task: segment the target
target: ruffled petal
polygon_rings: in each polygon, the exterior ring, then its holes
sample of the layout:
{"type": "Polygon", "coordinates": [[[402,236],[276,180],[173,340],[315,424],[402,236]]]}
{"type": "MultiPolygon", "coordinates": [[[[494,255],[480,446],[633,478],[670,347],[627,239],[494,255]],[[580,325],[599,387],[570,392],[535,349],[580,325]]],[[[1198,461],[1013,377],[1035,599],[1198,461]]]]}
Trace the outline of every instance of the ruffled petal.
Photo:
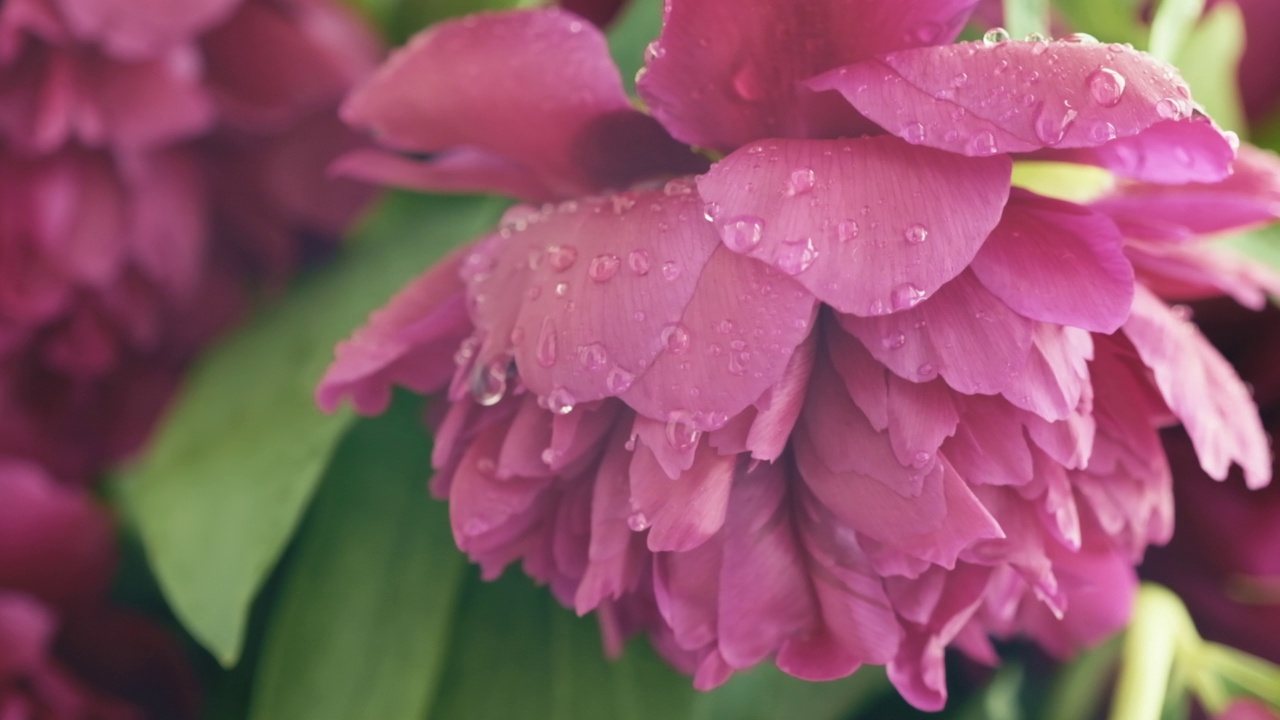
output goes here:
{"type": "Polygon", "coordinates": [[[1000,224],[983,245],[972,264],[974,274],[990,292],[1023,317],[1105,333],[1115,332],[1127,318],[1133,297],[1134,271],[1123,250],[1123,240],[1113,223],[1102,215],[1072,203],[1041,197],[1015,188],[1000,224]]]}
{"type": "Polygon", "coordinates": [[[917,148],[891,137],[827,141],[773,141],[736,151],[698,179],[698,187],[728,249],[761,260],[794,277],[824,302],[844,312],[865,316],[881,315],[909,308],[929,296],[968,265],[998,221],[1008,196],[1011,163],[1007,157],[969,159],[926,148],[917,148]]]}
{"type": "Polygon", "coordinates": [[[762,137],[832,137],[866,132],[870,125],[835,98],[817,95],[801,86],[800,81],[824,71],[898,49],[950,42],[962,28],[976,0],[917,0],[905,6],[880,0],[759,0],[746,7],[734,0],[678,1],[666,4],[662,34],[648,53],[647,70],[638,82],[638,91],[657,117],[678,138],[691,145],[729,151],[762,137]]]}
{"type": "Polygon", "coordinates": [[[1050,148],[1095,148],[1119,140],[1142,139],[1128,143],[1111,158],[1128,174],[1142,177],[1166,175],[1177,164],[1181,181],[1168,176],[1163,182],[1214,181],[1228,176],[1233,153],[1227,138],[1213,125],[1193,118],[1194,109],[1187,87],[1173,68],[1148,55],[1124,46],[1062,41],[1009,41],[997,43],[977,42],[904,50],[830,72],[806,83],[815,90],[837,89],[860,112],[907,141],[971,156],[1029,152],[1050,148]],[[1144,135],[1162,125],[1149,144],[1144,135]],[[1124,163],[1125,154],[1137,154],[1124,163]]]}
{"type": "Polygon", "coordinates": [[[1154,373],[1156,382],[1169,406],[1182,422],[1192,440],[1205,473],[1218,480],[1225,479],[1232,462],[1240,464],[1249,487],[1261,487],[1270,482],[1272,457],[1267,437],[1262,427],[1249,391],[1228,363],[1189,322],[1174,313],[1156,297],[1143,288],[1136,295],[1132,318],[1124,325],[1124,331],[1145,363],[1154,373]]]}
{"type": "MultiPolygon", "coordinates": [[[[477,149],[522,169],[539,180],[540,192],[524,199],[539,200],[577,196],[609,187],[624,187],[646,175],[697,170],[704,163],[668,137],[656,123],[631,107],[600,31],[571,12],[552,8],[476,15],[432,26],[400,50],[345,101],[342,116],[351,124],[373,130],[388,147],[422,154],[477,149]]],[[[510,184],[501,174],[489,188],[510,190],[510,184]]],[[[448,181],[436,189],[457,189],[448,181]]],[[[431,174],[423,174],[418,181],[430,182],[431,174]]]]}
{"type": "Polygon", "coordinates": [[[1229,245],[1204,243],[1194,244],[1178,244],[1132,240],[1126,243],[1126,251],[1143,285],[1167,302],[1182,302],[1206,299],[1227,295],[1246,307],[1256,310],[1265,309],[1269,297],[1280,297],[1280,273],[1263,263],[1238,251],[1229,245]]]}
{"type": "Polygon", "coordinates": [[[652,552],[683,552],[698,547],[717,533],[725,520],[737,457],[719,454],[706,443],[701,443],[691,466],[677,477],[670,478],[647,445],[638,445],[630,465],[631,495],[637,514],[632,517],[632,528],[637,530],[648,529],[647,545],[652,552]]]}

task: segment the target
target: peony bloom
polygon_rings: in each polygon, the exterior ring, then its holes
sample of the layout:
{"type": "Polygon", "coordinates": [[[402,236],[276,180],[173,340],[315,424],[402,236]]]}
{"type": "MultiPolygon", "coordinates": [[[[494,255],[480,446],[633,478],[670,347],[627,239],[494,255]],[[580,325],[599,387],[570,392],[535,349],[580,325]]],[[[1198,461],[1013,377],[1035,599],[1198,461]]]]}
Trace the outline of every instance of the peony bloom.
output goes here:
{"type": "MultiPolygon", "coordinates": [[[[1275,485],[1262,490],[1250,490],[1236,472],[1223,484],[1208,483],[1194,461],[1194,454],[1184,433],[1170,430],[1165,433],[1165,443],[1174,471],[1174,489],[1177,496],[1177,529],[1169,546],[1153,551],[1143,566],[1143,574],[1174,589],[1186,602],[1201,632],[1209,638],[1280,663],[1280,493],[1275,485]]],[[[1269,432],[1280,432],[1280,311],[1272,308],[1262,315],[1250,315],[1219,301],[1193,305],[1195,319],[1253,388],[1269,432]]]]}
{"type": "MultiPolygon", "coordinates": [[[[1127,47],[1075,39],[1014,41],[995,31],[982,42],[950,44],[975,3],[970,0],[758,2],[745,15],[738,3],[671,0],[638,86],[650,116],[628,102],[598,31],[567,12],[548,10],[477,15],[423,32],[347,100],[344,118],[375,133],[389,150],[349,156],[341,167],[362,177],[431,190],[492,190],[548,205],[514,207],[494,233],[457,252],[411,284],[338,349],[317,398],[329,410],[346,397],[364,414],[383,411],[395,384],[442,398],[428,417],[436,432],[434,493],[449,500],[455,540],[492,578],[514,561],[579,612],[597,611],[610,646],[643,631],[703,689],[768,658],[791,675],[817,680],[844,676],[865,664],[885,665],[903,696],[923,709],[945,703],[944,652],[949,645],[994,663],[989,636],[1029,635],[1060,655],[1096,641],[1125,622],[1143,549],[1172,532],[1171,477],[1157,430],[1183,420],[1208,475],[1223,478],[1235,462],[1253,487],[1269,482],[1271,456],[1246,388],[1197,331],[1158,297],[1153,279],[1214,288],[1229,283],[1195,240],[1204,233],[1276,217],[1274,179],[1263,170],[1231,176],[1237,142],[1197,111],[1175,70],[1127,47]],[[1106,168],[1114,182],[1093,208],[1011,185],[1013,163],[1029,159],[1106,168]],[[1242,195],[1240,213],[1187,211],[1132,250],[1116,219],[1169,196],[1242,195]],[[672,138],[716,158],[712,163],[685,152],[672,138]]],[[[1259,297],[1272,278],[1239,270],[1228,278],[1259,297]]]]}
{"type": "Polygon", "coordinates": [[[66,476],[93,475],[101,464],[137,447],[190,357],[240,314],[254,285],[285,279],[316,240],[336,236],[369,196],[366,188],[325,180],[323,169],[335,156],[354,147],[356,137],[333,117],[338,98],[375,62],[376,46],[354,16],[326,0],[177,0],[139,5],[95,0],[12,0],[0,6],[0,300],[0,435],[8,452],[40,458],[66,476]]]}
{"type": "Polygon", "coordinates": [[[103,604],[114,566],[115,552],[110,520],[83,491],[60,486],[39,468],[23,462],[0,458],[0,717],[39,720],[179,720],[195,716],[194,680],[179,647],[162,629],[131,613],[103,604]]]}

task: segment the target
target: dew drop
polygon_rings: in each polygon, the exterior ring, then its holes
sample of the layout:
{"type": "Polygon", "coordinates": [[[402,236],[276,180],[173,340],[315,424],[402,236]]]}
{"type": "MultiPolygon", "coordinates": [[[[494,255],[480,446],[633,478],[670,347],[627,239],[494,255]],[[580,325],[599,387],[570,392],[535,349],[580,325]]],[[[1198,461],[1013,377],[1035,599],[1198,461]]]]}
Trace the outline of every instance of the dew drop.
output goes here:
{"type": "Polygon", "coordinates": [[[638,276],[643,276],[648,274],[650,270],[650,260],[649,253],[644,250],[637,249],[630,252],[627,260],[629,269],[638,276]]]}
{"type": "Polygon", "coordinates": [[[933,365],[929,363],[922,363],[917,369],[917,375],[922,379],[929,379],[935,376],[936,371],[933,365]]]}
{"type": "Polygon", "coordinates": [[[972,136],[969,141],[967,148],[969,153],[975,156],[988,156],[996,154],[998,150],[997,144],[994,135],[989,131],[981,131],[972,136]]]}
{"type": "Polygon", "coordinates": [[[900,332],[894,332],[884,335],[881,340],[882,344],[885,349],[894,350],[899,349],[906,344],[906,337],[904,333],[900,332]]]}
{"type": "Polygon", "coordinates": [[[715,330],[722,334],[729,334],[733,332],[735,328],[735,325],[733,321],[728,319],[724,319],[715,323],[715,330]]]}
{"type": "Polygon", "coordinates": [[[618,366],[614,366],[608,373],[606,377],[606,386],[611,393],[618,394],[624,393],[631,388],[635,380],[634,374],[618,366]]]}
{"type": "Polygon", "coordinates": [[[558,272],[563,272],[571,268],[576,261],[578,254],[577,248],[571,245],[555,245],[548,248],[547,255],[547,260],[550,266],[558,272]]]}
{"type": "Polygon", "coordinates": [[[558,336],[550,317],[543,319],[536,345],[535,352],[536,359],[541,366],[548,368],[555,364],[558,356],[558,336]]]}
{"type": "Polygon", "coordinates": [[[1117,131],[1115,127],[1112,123],[1105,121],[1098,121],[1091,125],[1089,131],[1090,139],[1095,142],[1100,143],[1108,142],[1117,136],[1117,131]]]}
{"type": "Polygon", "coordinates": [[[1078,113],[1067,101],[1063,101],[1060,105],[1052,103],[1046,104],[1042,107],[1037,115],[1034,126],[1037,137],[1045,144],[1051,146],[1061,143],[1070,127],[1074,122],[1078,113]]]}
{"type": "Polygon", "coordinates": [[[1166,97],[1159,100],[1156,104],[1155,108],[1158,115],[1162,118],[1170,120],[1177,120],[1182,118],[1183,112],[1182,104],[1175,99],[1166,97]]]}
{"type": "Polygon", "coordinates": [[[798,275],[808,270],[816,261],[819,254],[812,239],[808,237],[802,237],[780,246],[775,261],[777,268],[790,275],[798,275]]]}
{"type": "Polygon", "coordinates": [[[989,30],[984,34],[982,39],[985,46],[991,46],[999,45],[1009,41],[1011,37],[1010,33],[1005,29],[1001,27],[997,27],[989,30]]]}
{"type": "Polygon", "coordinates": [[[669,281],[673,281],[680,277],[682,271],[680,265],[675,261],[667,261],[662,266],[661,271],[664,278],[669,281]]]}
{"type": "Polygon", "coordinates": [[[1063,42],[1077,44],[1098,44],[1099,40],[1094,36],[1087,33],[1079,32],[1075,32],[1064,36],[1059,39],[1063,42]]]}
{"type": "Polygon", "coordinates": [[[837,238],[841,243],[846,243],[858,237],[860,229],[857,222],[851,219],[847,219],[838,223],[836,228],[837,238]]]}
{"type": "Polygon", "coordinates": [[[509,361],[495,360],[486,366],[474,368],[470,381],[470,390],[473,400],[478,404],[485,407],[490,407],[500,402],[506,394],[509,368],[509,361]]]}
{"type": "Polygon", "coordinates": [[[496,468],[496,462],[491,458],[485,457],[477,460],[475,464],[476,471],[480,474],[487,477],[491,477],[494,475],[496,468]]]}
{"type": "Polygon", "coordinates": [[[928,230],[923,224],[913,224],[907,228],[904,234],[904,239],[908,244],[917,245],[924,243],[928,236],[928,230]]]}
{"type": "Polygon", "coordinates": [[[928,463],[932,458],[932,454],[925,451],[917,451],[913,457],[913,464],[917,467],[921,467],[928,463]]]}
{"type": "Polygon", "coordinates": [[[891,308],[898,311],[909,309],[917,305],[926,298],[926,293],[913,284],[909,283],[904,283],[894,288],[891,292],[890,299],[891,308]]]}
{"type": "Polygon", "coordinates": [[[594,257],[588,268],[588,275],[594,282],[605,282],[613,278],[617,273],[620,268],[621,264],[620,258],[616,255],[612,254],[602,254],[594,257]]]}
{"type": "Polygon", "coordinates": [[[734,75],[732,79],[732,87],[740,99],[756,103],[765,97],[765,88],[759,73],[754,63],[748,62],[741,67],[734,75]]]}
{"type": "Polygon", "coordinates": [[[665,433],[668,444],[674,449],[681,452],[691,449],[698,443],[701,433],[695,425],[692,416],[686,412],[676,412],[671,414],[670,418],[666,424],[665,433]]]}
{"type": "Polygon", "coordinates": [[[760,218],[752,216],[742,216],[729,221],[722,228],[722,239],[726,246],[734,252],[743,253],[749,252],[761,243],[764,224],[760,218]]]}
{"type": "Polygon", "coordinates": [[[684,354],[689,348],[691,340],[691,336],[688,329],[682,323],[672,323],[665,326],[661,333],[661,339],[664,346],[668,351],[677,354],[684,354]]]}
{"type": "Polygon", "coordinates": [[[566,415],[573,411],[577,399],[565,388],[557,386],[552,389],[546,398],[548,409],[553,413],[559,415],[566,415]]]}
{"type": "Polygon", "coordinates": [[[790,175],[784,193],[788,196],[795,196],[804,194],[812,190],[816,181],[816,177],[814,171],[809,168],[799,168],[792,171],[790,175]]]}
{"type": "Polygon", "coordinates": [[[616,215],[622,215],[635,206],[636,202],[634,198],[628,195],[622,194],[611,196],[611,203],[613,211],[616,215]]]}
{"type": "Polygon", "coordinates": [[[555,285],[554,290],[554,294],[558,297],[562,298],[567,296],[570,288],[569,284],[566,282],[560,282],[555,285]]]}
{"type": "Polygon", "coordinates": [[[1119,103],[1126,88],[1126,78],[1118,72],[1110,68],[1102,67],[1090,74],[1087,79],[1090,93],[1095,102],[1104,107],[1113,107],[1119,103]]]}
{"type": "Polygon", "coordinates": [[[913,122],[904,126],[900,133],[901,137],[911,144],[920,144],[924,142],[927,134],[925,126],[919,122],[913,122]]]}
{"type": "Polygon", "coordinates": [[[627,519],[627,524],[630,529],[635,532],[642,532],[650,528],[651,522],[643,512],[636,511],[630,514],[627,519]]]}
{"type": "Polygon", "coordinates": [[[580,365],[586,370],[591,371],[601,369],[607,363],[608,357],[606,349],[601,343],[590,343],[579,347],[577,353],[580,365]]]}

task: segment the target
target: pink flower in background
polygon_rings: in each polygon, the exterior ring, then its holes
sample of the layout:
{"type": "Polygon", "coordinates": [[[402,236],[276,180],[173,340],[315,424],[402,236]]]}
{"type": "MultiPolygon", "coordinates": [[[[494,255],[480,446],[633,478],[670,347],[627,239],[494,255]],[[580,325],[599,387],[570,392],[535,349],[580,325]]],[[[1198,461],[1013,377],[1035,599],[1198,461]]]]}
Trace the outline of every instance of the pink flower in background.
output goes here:
{"type": "Polygon", "coordinates": [[[974,2],[756,2],[746,14],[740,3],[671,1],[638,87],[651,118],[628,102],[598,30],[560,10],[484,14],[440,25],[417,37],[346,101],[344,118],[375,133],[388,150],[356,153],[341,163],[352,175],[429,190],[492,190],[549,205],[513,208],[498,229],[421,276],[343,344],[317,395],[330,410],[346,396],[365,414],[384,410],[394,384],[447,397],[429,417],[436,432],[434,493],[448,498],[456,542],[493,577],[515,560],[581,613],[597,610],[610,646],[641,630],[703,689],[768,658],[799,678],[829,679],[878,663],[912,704],[936,709],[946,701],[942,657],[948,645],[994,663],[989,637],[1025,633],[1064,656],[1112,632],[1126,621],[1140,557],[1172,532],[1170,474],[1157,430],[1183,420],[1207,474],[1221,479],[1235,462],[1253,487],[1268,483],[1272,460],[1247,389],[1196,329],[1158,297],[1154,278],[1259,297],[1275,280],[1227,256],[1216,266],[1190,237],[1275,218],[1274,159],[1245,154],[1234,178],[1235,142],[1199,113],[1174,69],[1123,46],[1080,41],[1013,41],[995,32],[982,42],[951,44],[974,2]],[[1101,165],[1119,179],[1095,209],[1010,187],[1013,160],[1025,158],[1101,165]],[[1172,217],[1136,251],[1116,222],[1147,203],[1174,204],[1165,191],[1196,201],[1230,195],[1239,203],[1172,217]],[[673,140],[724,155],[709,164],[673,140]]]}
{"type": "MultiPolygon", "coordinates": [[[[1271,119],[1280,108],[1280,78],[1274,70],[1280,66],[1280,49],[1274,41],[1277,33],[1280,29],[1280,5],[1270,0],[1230,0],[1239,6],[1243,16],[1246,33],[1244,53],[1241,59],[1239,75],[1239,84],[1247,115],[1251,122],[1256,123],[1271,119]]],[[[1224,0],[1210,0],[1209,7],[1219,4],[1224,0]]]]}
{"type": "Polygon", "coordinates": [[[168,0],[144,6],[118,0],[13,0],[0,7],[0,205],[0,440],[6,451],[40,459],[65,477],[92,478],[107,463],[137,448],[190,358],[242,313],[255,286],[280,284],[309,254],[338,235],[371,195],[350,181],[326,180],[323,168],[336,156],[355,147],[358,139],[334,117],[338,98],[373,65],[378,50],[367,30],[349,12],[326,0],[168,0]]]}
{"type": "Polygon", "coordinates": [[[132,613],[106,606],[104,599],[115,565],[115,548],[110,519],[84,491],[60,486],[35,465],[0,458],[0,716],[46,720],[178,720],[195,716],[194,678],[178,645],[162,628],[132,613]]]}

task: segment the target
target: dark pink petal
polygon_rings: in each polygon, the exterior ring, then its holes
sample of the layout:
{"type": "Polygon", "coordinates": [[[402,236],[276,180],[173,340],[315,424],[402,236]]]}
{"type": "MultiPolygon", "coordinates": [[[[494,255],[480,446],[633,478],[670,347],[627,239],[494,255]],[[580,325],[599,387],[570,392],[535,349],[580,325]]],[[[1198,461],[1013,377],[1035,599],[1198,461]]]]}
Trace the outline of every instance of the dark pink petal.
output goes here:
{"type": "Polygon", "coordinates": [[[903,466],[921,468],[931,463],[939,446],[956,431],[959,418],[950,390],[945,383],[936,380],[924,383],[908,381],[890,374],[888,396],[889,418],[888,432],[895,455],[903,466]]]}
{"type": "Polygon", "coordinates": [[[785,449],[791,433],[802,410],[814,361],[819,333],[814,332],[797,348],[778,384],[769,389],[756,404],[756,414],[744,443],[754,459],[772,462],[780,457],[785,449]]]}
{"type": "Polygon", "coordinates": [[[637,447],[630,468],[632,502],[636,505],[633,529],[649,529],[648,548],[655,552],[684,552],[697,547],[716,534],[725,520],[737,457],[720,455],[705,443],[701,443],[691,467],[676,478],[669,477],[647,445],[637,447]]]}
{"type": "Polygon", "coordinates": [[[1008,196],[1011,162],[1005,157],[976,160],[911,145],[891,137],[832,141],[773,141],[739,150],[718,163],[697,184],[727,248],[761,260],[794,277],[822,301],[844,312],[865,316],[881,315],[909,308],[929,296],[968,265],[998,221],[1008,196]]]}
{"type": "Polygon", "coordinates": [[[654,595],[660,612],[680,649],[696,650],[712,644],[716,638],[718,619],[719,572],[722,564],[721,542],[717,541],[703,544],[686,552],[662,553],[654,557],[653,568],[654,595]]]}
{"type": "Polygon", "coordinates": [[[1268,297],[1280,297],[1280,274],[1269,266],[1226,245],[1209,243],[1181,244],[1132,240],[1126,243],[1126,252],[1133,264],[1142,284],[1164,300],[1172,302],[1192,301],[1228,295],[1244,306],[1258,311],[1266,307],[1268,297]]]}
{"type": "Polygon", "coordinates": [[[948,460],[964,478],[973,484],[1022,485],[1033,479],[1033,463],[1032,454],[1016,411],[1001,399],[982,396],[972,396],[964,401],[964,413],[954,436],[947,441],[943,450],[948,460]]]}
{"type": "Polygon", "coordinates": [[[470,248],[455,252],[402,290],[383,308],[373,313],[366,325],[336,347],[335,358],[316,390],[317,403],[327,411],[334,411],[343,397],[349,397],[360,412],[371,415],[383,412],[389,403],[392,386],[398,384],[424,393],[440,389],[454,372],[453,352],[471,330],[465,312],[462,283],[457,276],[470,248]]]}
{"type": "Polygon", "coordinates": [[[1231,176],[1218,183],[1161,184],[1121,183],[1110,193],[1089,206],[1111,217],[1128,238],[1148,240],[1184,240],[1280,219],[1280,160],[1272,153],[1244,143],[1239,149],[1231,176]]]}
{"type": "Polygon", "coordinates": [[[396,187],[431,192],[474,193],[491,192],[521,198],[540,198],[544,191],[535,173],[500,156],[472,148],[463,148],[438,154],[431,162],[421,162],[396,153],[379,150],[357,150],[342,156],[331,166],[331,172],[340,176],[396,187]]]}
{"type": "Polygon", "coordinates": [[[1133,314],[1123,329],[1145,363],[1154,373],[1156,382],[1169,406],[1182,422],[1191,438],[1205,473],[1218,480],[1225,478],[1233,461],[1241,466],[1250,487],[1264,487],[1271,478],[1271,454],[1268,440],[1259,420],[1249,391],[1227,362],[1189,322],[1175,314],[1155,296],[1141,289],[1135,298],[1133,314]]]}
{"type": "Polygon", "coordinates": [[[236,0],[154,0],[144,3],[133,0],[54,0],[73,33],[82,38],[100,43],[112,53],[124,57],[139,57],[152,55],[188,39],[226,16],[237,4],[236,0]]]}
{"type": "MultiPolygon", "coordinates": [[[[390,148],[427,154],[473,147],[537,177],[540,189],[534,200],[576,196],[610,187],[623,187],[651,173],[693,171],[703,163],[675,143],[653,121],[632,108],[599,30],[570,12],[553,9],[480,14],[435,25],[411,41],[350,96],[343,108],[343,118],[355,126],[370,128],[390,148]]],[[[499,187],[511,186],[500,177],[499,187]]]]}
{"type": "Polygon", "coordinates": [[[647,54],[647,70],[638,83],[638,91],[660,121],[680,139],[694,145],[728,152],[750,141],[767,137],[830,137],[867,132],[868,124],[836,99],[817,95],[801,86],[801,81],[823,71],[897,49],[950,42],[961,29],[975,0],[919,0],[905,7],[875,0],[840,2],[833,0],[761,0],[747,8],[728,0],[667,3],[662,34],[647,54]]]}
{"type": "Polygon", "coordinates": [[[767,266],[723,249],[702,216],[701,201],[685,187],[668,186],[668,192],[646,191],[574,203],[549,214],[534,216],[504,234],[491,259],[476,257],[470,287],[477,327],[485,339],[477,358],[477,367],[504,366],[513,355],[524,384],[562,411],[579,403],[617,395],[645,416],[687,427],[689,431],[717,429],[756,400],[783,375],[797,346],[808,336],[816,308],[814,298],[795,282],[767,266]]]}
{"type": "Polygon", "coordinates": [[[1148,183],[1178,185],[1189,183],[1211,183],[1221,181],[1229,176],[1238,140],[1234,135],[1225,134],[1207,117],[1197,112],[1188,120],[1168,120],[1157,123],[1138,135],[1117,139],[1097,147],[1049,151],[1039,154],[1049,160],[1074,162],[1102,167],[1121,176],[1148,183]]]}
{"type": "Polygon", "coordinates": [[[1123,240],[1114,224],[1106,217],[1075,204],[1038,196],[1015,188],[999,225],[990,235],[972,262],[973,272],[990,292],[1023,317],[1105,333],[1115,332],[1126,319],[1133,299],[1134,271],[1123,251],[1123,240]]]}
{"type": "Polygon", "coordinates": [[[840,314],[839,321],[844,329],[859,339],[871,354],[900,377],[917,382],[926,381],[941,375],[953,389],[966,394],[997,394],[1009,385],[1013,374],[1025,366],[1032,343],[1034,324],[1016,313],[984,288],[972,273],[965,272],[940,289],[933,297],[913,308],[886,316],[866,318],[840,314]]]}
{"type": "Polygon", "coordinates": [[[1141,138],[1111,159],[1122,162],[1124,153],[1137,153],[1128,164],[1128,174],[1145,177],[1179,164],[1184,175],[1211,181],[1227,177],[1232,154],[1228,140],[1210,123],[1195,119],[1188,89],[1174,69],[1151,56],[1120,45],[1063,41],[974,42],[900,51],[836,70],[807,82],[815,90],[838,89],[855,108],[887,130],[912,142],[971,156],[1030,152],[1046,148],[1094,148],[1114,141],[1141,138]],[[1168,121],[1169,128],[1158,130],[1160,139],[1150,144],[1142,137],[1154,127],[1168,121]]]}
{"type": "Polygon", "coordinates": [[[483,433],[464,453],[452,480],[449,497],[450,519],[456,545],[490,570],[494,570],[485,551],[511,545],[525,529],[518,519],[535,501],[553,479],[549,477],[532,478],[518,477],[498,479],[495,473],[497,456],[503,433],[499,425],[483,433]]]}
{"type": "Polygon", "coordinates": [[[829,317],[824,326],[824,338],[829,345],[828,354],[833,360],[833,364],[843,380],[847,392],[875,430],[882,431],[888,429],[889,419],[888,396],[888,373],[884,365],[877,361],[858,340],[843,331],[835,319],[829,317]]]}
{"type": "MultiPolygon", "coordinates": [[[[48,655],[52,647],[58,628],[58,618],[50,609],[33,597],[24,593],[6,589],[0,591],[0,673],[8,679],[24,679],[40,672],[49,660],[48,655]]],[[[22,695],[11,690],[3,708],[7,713],[13,710],[16,717],[31,717],[21,705],[22,695]]]]}
{"type": "Polygon", "coordinates": [[[528,477],[540,477],[553,475],[543,457],[544,450],[549,446],[551,438],[551,428],[546,410],[539,407],[534,397],[526,395],[519,403],[519,408],[511,420],[497,455],[494,473],[500,481],[519,476],[528,477]]]}
{"type": "Polygon", "coordinates": [[[631,524],[640,525],[639,518],[631,520],[637,511],[631,504],[628,476],[631,453],[625,449],[626,432],[615,432],[608,442],[594,484],[591,512],[591,527],[587,567],[577,590],[574,607],[581,614],[595,608],[607,598],[617,598],[637,585],[647,552],[642,535],[632,530],[631,524]]]}

